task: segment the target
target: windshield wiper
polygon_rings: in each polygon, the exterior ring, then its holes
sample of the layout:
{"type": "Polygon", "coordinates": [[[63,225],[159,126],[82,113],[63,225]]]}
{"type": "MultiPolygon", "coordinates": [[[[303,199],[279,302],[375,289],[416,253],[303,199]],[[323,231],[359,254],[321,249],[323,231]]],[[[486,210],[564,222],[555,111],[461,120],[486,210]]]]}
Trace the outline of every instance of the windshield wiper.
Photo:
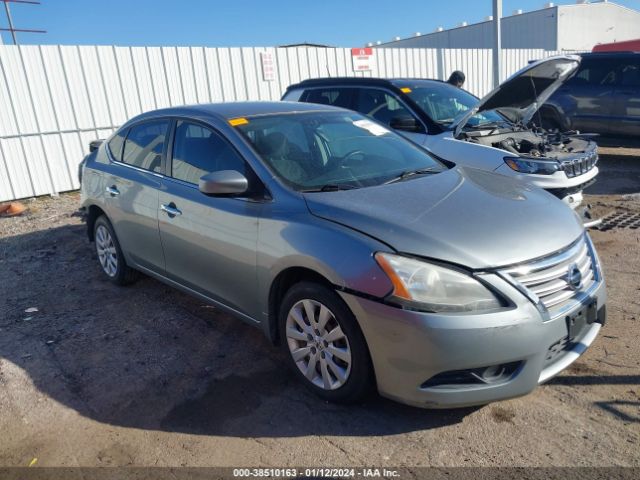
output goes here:
{"type": "Polygon", "coordinates": [[[302,190],[300,191],[304,193],[313,192],[327,192],[343,190],[347,190],[356,189],[360,187],[348,184],[326,184],[315,188],[311,188],[302,190]]]}
{"type": "Polygon", "coordinates": [[[441,171],[439,168],[430,167],[424,168],[413,170],[404,171],[399,175],[383,183],[385,185],[398,182],[406,179],[413,176],[420,175],[440,173],[441,171]]]}

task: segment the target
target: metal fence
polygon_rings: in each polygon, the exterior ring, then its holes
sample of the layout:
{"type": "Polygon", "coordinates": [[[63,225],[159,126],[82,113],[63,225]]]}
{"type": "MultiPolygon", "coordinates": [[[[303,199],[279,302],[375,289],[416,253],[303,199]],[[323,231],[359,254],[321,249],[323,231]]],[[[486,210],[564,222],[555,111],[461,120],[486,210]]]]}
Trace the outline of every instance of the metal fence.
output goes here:
{"type": "MultiPolygon", "coordinates": [[[[465,88],[482,97],[493,86],[491,50],[482,49],[374,49],[370,72],[354,72],[350,49],[301,47],[287,48],[127,47],[103,46],[18,46],[0,45],[0,201],[50,194],[78,189],[77,166],[86,153],[90,140],[106,137],[128,118],[148,110],[176,105],[240,100],[278,100],[289,84],[313,77],[360,76],[445,78],[455,69],[463,70],[467,76],[465,88]],[[265,80],[262,61],[263,52],[273,59],[273,80],[265,80]]],[[[541,50],[503,50],[502,79],[526,65],[528,61],[557,53],[541,50]]]]}

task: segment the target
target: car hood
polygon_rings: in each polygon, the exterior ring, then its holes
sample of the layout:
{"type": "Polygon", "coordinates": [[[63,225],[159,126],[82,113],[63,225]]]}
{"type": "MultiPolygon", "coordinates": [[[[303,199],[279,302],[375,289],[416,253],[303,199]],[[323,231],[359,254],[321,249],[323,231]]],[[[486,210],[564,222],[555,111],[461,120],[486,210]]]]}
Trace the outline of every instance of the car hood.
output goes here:
{"type": "Polygon", "coordinates": [[[471,117],[483,111],[492,110],[498,110],[512,121],[527,124],[538,109],[563,83],[573,76],[580,64],[582,58],[575,55],[552,56],[546,59],[534,62],[517,72],[480,100],[478,104],[464,115],[454,121],[450,128],[455,129],[455,136],[458,136],[471,117]]]}
{"type": "Polygon", "coordinates": [[[501,175],[469,168],[457,167],[439,174],[419,177],[391,184],[345,191],[303,194],[311,213],[318,217],[347,226],[370,236],[401,252],[458,264],[473,269],[485,269],[513,264],[550,254],[565,247],[577,239],[584,230],[576,214],[567,206],[547,192],[501,175]]]}

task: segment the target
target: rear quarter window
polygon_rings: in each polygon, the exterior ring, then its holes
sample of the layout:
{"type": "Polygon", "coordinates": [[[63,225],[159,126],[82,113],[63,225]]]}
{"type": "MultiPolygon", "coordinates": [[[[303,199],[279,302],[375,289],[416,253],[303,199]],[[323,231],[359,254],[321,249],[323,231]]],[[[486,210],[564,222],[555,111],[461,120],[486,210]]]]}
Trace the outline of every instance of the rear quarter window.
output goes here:
{"type": "Polygon", "coordinates": [[[122,161],[122,151],[127,130],[125,129],[120,131],[114,136],[112,138],[108,143],[108,148],[111,155],[114,159],[118,161],[122,161]]]}

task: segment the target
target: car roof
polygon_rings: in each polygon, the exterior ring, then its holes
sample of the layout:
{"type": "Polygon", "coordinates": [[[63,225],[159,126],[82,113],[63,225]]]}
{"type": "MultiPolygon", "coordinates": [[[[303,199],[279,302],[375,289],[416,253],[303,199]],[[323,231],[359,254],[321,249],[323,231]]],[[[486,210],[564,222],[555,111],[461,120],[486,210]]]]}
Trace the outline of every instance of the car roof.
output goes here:
{"type": "Polygon", "coordinates": [[[223,120],[227,120],[240,117],[248,117],[262,115],[284,113],[309,112],[316,111],[339,111],[344,109],[327,105],[314,104],[294,102],[274,101],[248,101],[246,102],[236,102],[201,104],[172,107],[150,111],[132,119],[131,121],[138,121],[147,118],[152,118],[164,116],[192,116],[197,117],[208,116],[217,118],[223,120]]]}
{"type": "Polygon", "coordinates": [[[395,79],[391,79],[392,84],[398,87],[413,86],[420,85],[424,86],[429,85],[445,85],[449,86],[453,88],[458,88],[444,81],[436,79],[416,78],[397,78],[395,79]]]}
{"type": "Polygon", "coordinates": [[[400,87],[414,85],[418,82],[426,84],[440,84],[447,83],[437,79],[415,78],[394,78],[358,77],[328,77],[322,78],[308,79],[298,83],[289,86],[286,90],[316,86],[345,85],[388,86],[400,87]]]}

